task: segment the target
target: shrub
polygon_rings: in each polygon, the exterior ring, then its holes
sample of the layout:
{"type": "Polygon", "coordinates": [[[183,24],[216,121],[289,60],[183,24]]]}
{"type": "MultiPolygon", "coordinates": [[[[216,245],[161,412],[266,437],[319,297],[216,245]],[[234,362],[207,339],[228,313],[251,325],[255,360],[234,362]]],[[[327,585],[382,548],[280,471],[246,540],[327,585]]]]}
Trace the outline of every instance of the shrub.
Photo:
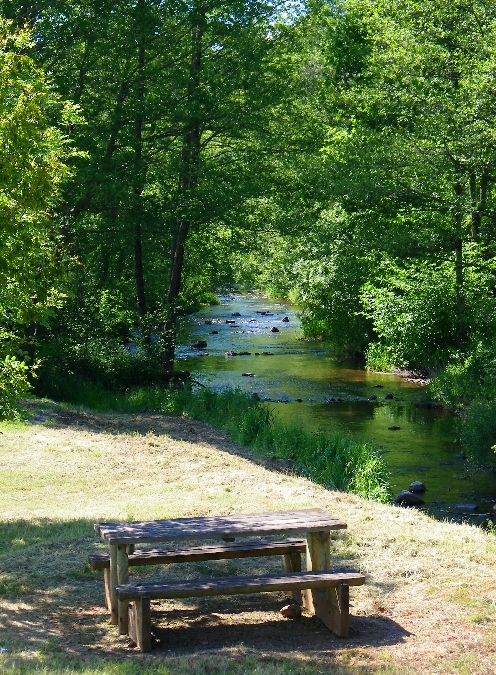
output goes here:
{"type": "Polygon", "coordinates": [[[477,399],[489,401],[496,399],[496,357],[495,346],[491,343],[478,342],[468,353],[453,353],[445,369],[435,379],[429,387],[430,392],[433,397],[454,410],[461,409],[477,399]]]}
{"type": "Polygon", "coordinates": [[[371,320],[377,337],[366,352],[367,364],[371,369],[384,370],[394,367],[435,367],[446,361],[450,350],[455,343],[456,317],[455,280],[453,266],[447,263],[435,264],[424,261],[417,261],[408,268],[404,268],[388,260],[383,263],[384,273],[375,282],[365,284],[362,290],[362,300],[365,315],[371,320]]]}
{"type": "Polygon", "coordinates": [[[29,370],[25,363],[11,356],[6,356],[3,361],[0,361],[0,419],[14,419],[19,417],[20,408],[19,403],[19,399],[28,393],[31,388],[28,378],[29,370]]]}
{"type": "Polygon", "coordinates": [[[489,466],[494,468],[496,464],[493,447],[496,443],[496,401],[474,400],[467,409],[465,417],[462,422],[461,429],[461,439],[468,458],[474,466],[487,468],[489,466]]]}

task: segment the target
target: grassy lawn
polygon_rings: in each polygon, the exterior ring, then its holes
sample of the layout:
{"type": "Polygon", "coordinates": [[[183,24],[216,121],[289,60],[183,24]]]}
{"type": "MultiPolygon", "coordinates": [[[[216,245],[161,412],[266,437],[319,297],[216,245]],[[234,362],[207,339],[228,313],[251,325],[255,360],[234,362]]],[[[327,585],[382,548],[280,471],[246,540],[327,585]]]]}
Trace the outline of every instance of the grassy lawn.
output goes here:
{"type": "MultiPolygon", "coordinates": [[[[364,500],[356,496],[330,491],[292,473],[284,460],[265,459],[231,442],[226,433],[185,417],[110,415],[83,412],[48,403],[36,404],[30,424],[0,424],[0,673],[64,673],[132,675],[136,673],[228,675],[234,674],[361,675],[367,673],[428,673],[495,674],[496,666],[494,635],[496,608],[495,535],[471,526],[436,522],[421,513],[364,500]],[[366,586],[351,589],[352,614],[349,639],[337,638],[312,616],[288,621],[279,614],[283,593],[167,601],[154,605],[155,648],[143,656],[109,622],[103,601],[103,579],[87,565],[87,553],[105,549],[93,532],[93,522],[102,521],[251,512],[311,507],[322,507],[348,523],[348,530],[333,534],[332,555],[335,566],[353,568],[367,574],[366,586]]],[[[241,572],[258,573],[280,568],[276,557],[236,561],[218,561],[170,566],[166,573],[176,578],[241,572]]],[[[137,576],[166,574],[164,570],[151,568],[132,571],[137,576]]]]}

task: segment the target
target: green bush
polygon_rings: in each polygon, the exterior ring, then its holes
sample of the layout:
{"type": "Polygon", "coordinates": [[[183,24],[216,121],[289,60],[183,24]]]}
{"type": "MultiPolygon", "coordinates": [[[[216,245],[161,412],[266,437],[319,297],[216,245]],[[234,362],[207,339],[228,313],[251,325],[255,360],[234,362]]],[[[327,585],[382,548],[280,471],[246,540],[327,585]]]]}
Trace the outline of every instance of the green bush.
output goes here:
{"type": "Polygon", "coordinates": [[[364,308],[364,313],[372,322],[377,339],[369,345],[366,354],[368,368],[384,370],[394,367],[428,367],[435,368],[446,361],[450,350],[455,345],[456,317],[455,277],[453,265],[446,263],[436,264],[418,260],[409,267],[404,268],[388,260],[383,263],[383,273],[372,283],[364,284],[361,298],[364,308]]]}
{"type": "Polygon", "coordinates": [[[108,390],[123,390],[142,385],[163,382],[163,372],[160,366],[160,362],[152,347],[148,349],[138,349],[132,352],[116,340],[108,339],[105,343],[102,338],[97,337],[82,343],[75,342],[71,345],[66,341],[54,341],[44,347],[41,353],[41,363],[36,384],[36,393],[43,395],[73,402],[74,389],[85,383],[108,390]]]}
{"type": "Polygon", "coordinates": [[[496,401],[478,400],[474,400],[468,407],[461,425],[461,440],[465,451],[470,462],[477,467],[492,468],[496,467],[496,460],[493,447],[496,443],[496,401]]]}
{"type": "Polygon", "coordinates": [[[31,388],[28,378],[29,369],[24,362],[18,360],[14,357],[10,356],[6,356],[0,363],[0,419],[15,419],[19,417],[20,410],[19,399],[27,394],[31,388]]]}
{"type": "Polygon", "coordinates": [[[445,369],[435,378],[429,388],[431,395],[437,400],[454,410],[458,410],[470,405],[475,400],[490,401],[496,399],[496,346],[491,342],[479,342],[475,345],[471,345],[468,353],[457,353],[452,354],[449,362],[445,369]]]}
{"type": "Polygon", "coordinates": [[[460,438],[467,456],[474,466],[494,466],[496,463],[492,447],[496,442],[496,351],[492,341],[487,343],[479,342],[466,353],[454,353],[446,367],[432,382],[429,387],[429,394],[449,408],[460,413],[460,438]]]}

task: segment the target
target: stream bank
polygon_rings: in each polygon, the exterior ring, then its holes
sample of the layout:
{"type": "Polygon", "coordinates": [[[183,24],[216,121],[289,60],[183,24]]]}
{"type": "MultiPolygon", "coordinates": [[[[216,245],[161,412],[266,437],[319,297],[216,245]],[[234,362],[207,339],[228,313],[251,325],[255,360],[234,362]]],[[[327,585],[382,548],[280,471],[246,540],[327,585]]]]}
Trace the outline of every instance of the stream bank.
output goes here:
{"type": "Polygon", "coordinates": [[[471,472],[457,440],[457,418],[443,409],[422,406],[422,384],[413,377],[368,371],[351,360],[341,358],[322,341],[303,339],[296,307],[287,302],[271,300],[262,294],[252,293],[222,297],[220,305],[207,308],[190,317],[177,352],[180,368],[192,372],[195,379],[213,388],[236,387],[263,400],[279,418],[291,423],[298,422],[311,431],[342,429],[356,438],[370,442],[382,449],[391,475],[391,486],[394,494],[409,487],[411,481],[420,480],[427,486],[424,509],[438,518],[458,521],[481,522],[492,516],[496,493],[496,479],[493,475],[471,472]]]}

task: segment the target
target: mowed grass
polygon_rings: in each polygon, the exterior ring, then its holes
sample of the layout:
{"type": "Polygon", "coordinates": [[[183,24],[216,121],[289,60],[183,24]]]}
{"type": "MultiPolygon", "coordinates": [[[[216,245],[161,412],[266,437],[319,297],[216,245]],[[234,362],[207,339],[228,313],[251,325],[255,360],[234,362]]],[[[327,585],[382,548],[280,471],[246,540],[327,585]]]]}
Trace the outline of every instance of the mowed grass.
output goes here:
{"type": "MultiPolygon", "coordinates": [[[[33,423],[0,425],[0,673],[58,673],[134,675],[138,673],[228,675],[255,674],[266,675],[344,675],[418,673],[496,673],[494,634],[496,614],[496,540],[491,533],[469,526],[436,522],[418,511],[398,508],[323,488],[293,473],[286,460],[262,458],[231,441],[226,433],[186,417],[109,415],[73,410],[47,402],[33,410],[33,423]],[[351,589],[352,609],[349,639],[338,639],[311,616],[290,622],[278,613],[285,596],[279,593],[164,602],[154,606],[153,619],[157,642],[151,654],[141,655],[110,623],[103,602],[102,574],[92,572],[87,563],[87,553],[106,549],[93,532],[94,522],[322,507],[348,523],[348,529],[333,534],[332,551],[334,567],[358,569],[367,575],[366,586],[351,589]]],[[[276,570],[281,563],[274,557],[239,561],[222,561],[135,570],[135,575],[175,578],[276,570]]]]}

